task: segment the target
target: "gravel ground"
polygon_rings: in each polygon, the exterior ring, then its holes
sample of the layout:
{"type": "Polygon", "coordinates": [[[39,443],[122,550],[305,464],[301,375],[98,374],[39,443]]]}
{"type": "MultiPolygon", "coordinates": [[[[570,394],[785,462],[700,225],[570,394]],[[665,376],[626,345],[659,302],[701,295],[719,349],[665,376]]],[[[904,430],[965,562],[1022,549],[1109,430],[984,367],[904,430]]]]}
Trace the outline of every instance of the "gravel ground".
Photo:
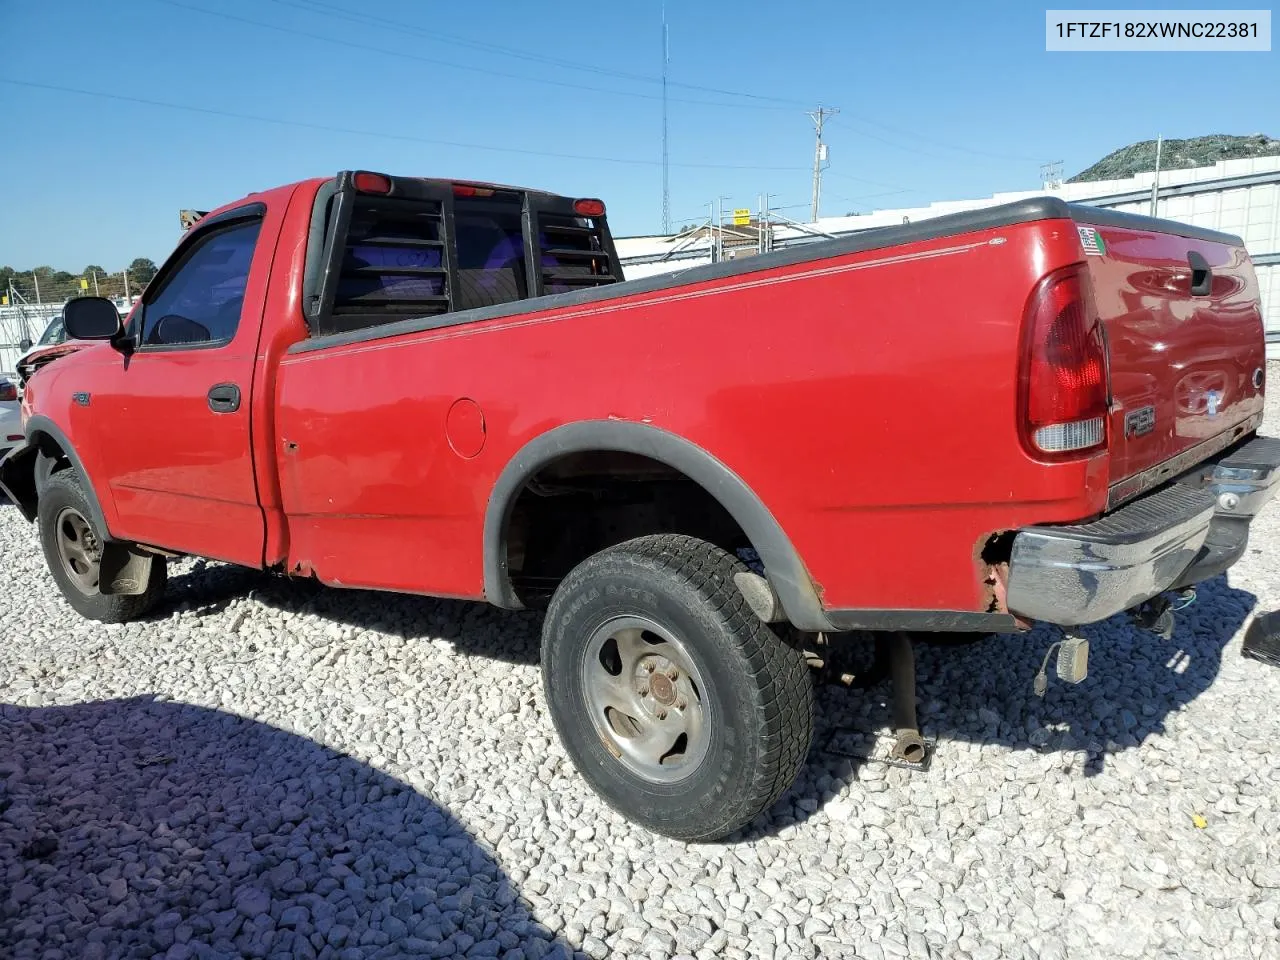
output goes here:
{"type": "Polygon", "coordinates": [[[625,823],[587,790],[564,756],[544,709],[536,665],[538,618],[454,603],[318,590],[198,561],[176,566],[168,605],[151,621],[112,628],[79,620],[54,592],[31,529],[7,506],[0,516],[0,955],[18,958],[487,956],[736,957],[1265,957],[1280,957],[1280,672],[1239,657],[1240,636],[1252,612],[1280,608],[1280,506],[1259,518],[1252,550],[1227,579],[1209,584],[1166,642],[1114,620],[1091,629],[1091,678],[1076,688],[1053,680],[1043,701],[1032,695],[1032,680],[1052,633],[1044,630],[958,649],[921,649],[922,726],[940,742],[931,770],[918,774],[836,755],[848,731],[886,730],[885,692],[823,691],[815,750],[795,789],[736,842],[694,847],[654,837],[625,823]]]}

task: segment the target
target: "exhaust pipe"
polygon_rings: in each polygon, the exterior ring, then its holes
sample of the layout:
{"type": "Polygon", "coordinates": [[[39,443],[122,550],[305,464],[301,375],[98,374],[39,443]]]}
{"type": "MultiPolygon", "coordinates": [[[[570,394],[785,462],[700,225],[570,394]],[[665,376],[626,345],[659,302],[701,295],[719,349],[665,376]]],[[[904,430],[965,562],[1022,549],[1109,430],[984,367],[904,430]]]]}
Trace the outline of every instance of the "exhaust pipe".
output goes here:
{"type": "Polygon", "coordinates": [[[888,639],[893,699],[892,710],[895,742],[891,755],[893,759],[913,764],[923,763],[927,755],[926,745],[918,727],[913,643],[908,633],[895,631],[888,639]]]}

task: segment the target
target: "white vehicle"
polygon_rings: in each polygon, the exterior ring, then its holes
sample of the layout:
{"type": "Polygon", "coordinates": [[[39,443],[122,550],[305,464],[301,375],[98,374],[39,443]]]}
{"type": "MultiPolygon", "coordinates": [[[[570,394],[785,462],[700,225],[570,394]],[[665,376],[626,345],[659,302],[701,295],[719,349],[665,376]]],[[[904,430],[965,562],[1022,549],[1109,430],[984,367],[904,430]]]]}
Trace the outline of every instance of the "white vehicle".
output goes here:
{"type": "Polygon", "coordinates": [[[20,407],[17,388],[9,379],[0,377],[0,458],[10,450],[24,441],[21,422],[20,407]]]}
{"type": "Polygon", "coordinates": [[[60,313],[51,319],[41,336],[34,344],[28,340],[24,340],[19,343],[19,347],[23,352],[19,359],[19,363],[30,353],[38,348],[63,343],[67,339],[64,321],[60,313]]]}

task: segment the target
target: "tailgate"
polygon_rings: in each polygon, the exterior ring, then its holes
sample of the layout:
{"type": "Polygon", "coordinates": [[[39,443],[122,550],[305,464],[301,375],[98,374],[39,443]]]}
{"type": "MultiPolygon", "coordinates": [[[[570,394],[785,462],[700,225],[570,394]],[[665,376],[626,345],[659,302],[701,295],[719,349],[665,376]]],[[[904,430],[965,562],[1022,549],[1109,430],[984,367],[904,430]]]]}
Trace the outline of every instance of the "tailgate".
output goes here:
{"type": "MultiPolygon", "coordinates": [[[[1172,222],[1076,206],[1071,209],[1079,229],[1096,305],[1106,334],[1113,402],[1109,426],[1112,484],[1137,475],[1204,442],[1220,438],[1262,412],[1265,346],[1257,280],[1240,238],[1172,222]]],[[[1214,443],[1207,443],[1205,457],[1214,452],[1214,443]]]]}

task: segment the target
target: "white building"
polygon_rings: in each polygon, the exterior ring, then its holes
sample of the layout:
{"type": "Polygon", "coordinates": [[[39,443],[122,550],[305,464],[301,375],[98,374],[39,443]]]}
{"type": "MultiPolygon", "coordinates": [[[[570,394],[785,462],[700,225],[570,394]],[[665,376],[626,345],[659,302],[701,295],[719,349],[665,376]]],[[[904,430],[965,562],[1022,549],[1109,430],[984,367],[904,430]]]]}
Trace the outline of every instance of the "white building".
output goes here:
{"type": "MultiPolygon", "coordinates": [[[[1163,171],[1160,176],[1157,216],[1238,235],[1244,240],[1258,276],[1270,356],[1280,359],[1280,156],[1221,161],[1211,166],[1163,171]]],[[[823,233],[838,236],[952,213],[982,208],[1049,193],[1068,201],[1145,214],[1149,213],[1154,173],[1144,173],[1125,179],[1062,184],[1055,189],[1000,193],[986,198],[937,202],[921,207],[879,210],[860,216],[822,218],[816,225],[823,233]]],[[[661,236],[620,238],[615,241],[628,279],[681,269],[710,261],[709,241],[704,236],[679,238],[661,236]]],[[[774,247],[815,239],[797,228],[780,226],[774,230],[774,247]]]]}

